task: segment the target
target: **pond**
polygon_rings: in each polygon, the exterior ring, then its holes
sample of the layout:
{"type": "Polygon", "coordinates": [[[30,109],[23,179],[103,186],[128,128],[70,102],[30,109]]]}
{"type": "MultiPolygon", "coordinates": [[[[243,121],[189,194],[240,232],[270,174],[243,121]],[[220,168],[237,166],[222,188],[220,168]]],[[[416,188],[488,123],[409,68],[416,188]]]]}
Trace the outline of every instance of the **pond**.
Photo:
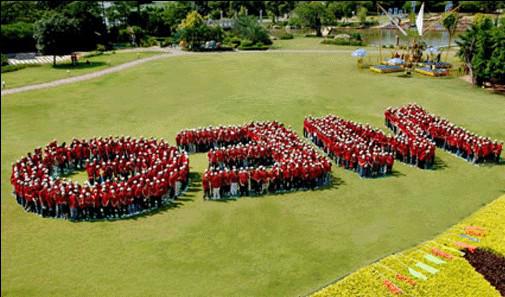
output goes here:
{"type": "MultiPolygon", "coordinates": [[[[344,32],[348,33],[357,32],[361,34],[365,42],[370,45],[374,46],[395,44],[397,36],[401,37],[400,38],[400,44],[404,45],[410,42],[410,38],[403,35],[399,30],[393,29],[340,29],[340,28],[336,30],[343,33],[344,32]],[[380,42],[382,37],[382,43],[380,42]]],[[[438,30],[434,31],[429,31],[424,34],[423,39],[427,44],[428,46],[439,47],[446,47],[448,44],[448,35],[447,31],[441,31],[438,30]]],[[[462,32],[457,32],[456,35],[451,43],[453,47],[455,45],[455,41],[462,32]]]]}

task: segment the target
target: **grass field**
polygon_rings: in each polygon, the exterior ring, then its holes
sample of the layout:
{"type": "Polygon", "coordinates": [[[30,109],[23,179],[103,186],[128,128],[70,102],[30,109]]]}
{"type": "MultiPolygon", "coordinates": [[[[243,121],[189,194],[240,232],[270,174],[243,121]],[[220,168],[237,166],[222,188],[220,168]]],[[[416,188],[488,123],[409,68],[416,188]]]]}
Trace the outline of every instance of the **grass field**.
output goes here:
{"type": "Polygon", "coordinates": [[[301,135],[303,118],[307,115],[337,114],[345,118],[370,123],[383,129],[384,108],[416,101],[429,110],[482,135],[505,140],[505,99],[455,78],[437,79],[421,77],[401,78],[396,75],[382,75],[356,69],[355,61],[347,54],[270,53],[219,54],[176,57],[152,62],[93,80],[54,88],[5,96],[2,103],[2,296],[291,296],[307,294],[339,277],[388,254],[411,247],[438,234],[505,192],[505,165],[476,167],[438,149],[435,171],[424,171],[397,163],[392,177],[364,181],[355,174],[338,168],[333,169],[333,185],[329,189],[223,202],[203,202],[199,178],[206,165],[206,156],[202,154],[190,156],[193,185],[177,207],[135,219],[114,222],[76,223],[41,218],[25,213],[10,194],[10,164],[20,156],[55,139],[67,141],[74,137],[121,135],[162,137],[172,142],[179,129],[216,124],[237,124],[254,120],[279,120],[291,126],[301,135]]]}
{"type": "Polygon", "coordinates": [[[102,55],[88,58],[84,57],[79,60],[80,64],[77,66],[72,66],[70,62],[58,63],[55,67],[51,64],[44,64],[39,66],[26,68],[11,72],[2,73],[2,81],[6,81],[6,89],[14,88],[32,84],[41,83],[80,75],[91,72],[100,70],[141,58],[152,56],[161,53],[157,52],[117,52],[114,54],[110,53],[106,53],[102,55]],[[85,64],[86,60],[89,60],[90,64],[85,64]]]}

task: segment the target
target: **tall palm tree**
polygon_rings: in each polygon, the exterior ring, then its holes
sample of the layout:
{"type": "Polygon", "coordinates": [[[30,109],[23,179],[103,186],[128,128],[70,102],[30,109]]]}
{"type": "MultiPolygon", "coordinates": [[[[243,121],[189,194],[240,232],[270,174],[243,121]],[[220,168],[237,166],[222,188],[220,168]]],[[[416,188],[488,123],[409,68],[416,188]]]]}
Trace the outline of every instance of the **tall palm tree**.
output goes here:
{"type": "Polygon", "coordinates": [[[457,54],[461,58],[462,58],[465,64],[469,71],[469,76],[470,74],[472,80],[472,84],[476,84],[475,75],[474,77],[472,62],[474,56],[475,56],[477,48],[478,30],[474,24],[468,28],[466,32],[460,36],[460,40],[456,41],[460,49],[457,54]]]}
{"type": "Polygon", "coordinates": [[[449,12],[444,15],[442,20],[442,24],[447,31],[449,36],[448,41],[448,46],[446,56],[446,60],[448,60],[450,48],[451,48],[451,43],[458,25],[459,18],[460,18],[458,13],[453,11],[449,12]]]}

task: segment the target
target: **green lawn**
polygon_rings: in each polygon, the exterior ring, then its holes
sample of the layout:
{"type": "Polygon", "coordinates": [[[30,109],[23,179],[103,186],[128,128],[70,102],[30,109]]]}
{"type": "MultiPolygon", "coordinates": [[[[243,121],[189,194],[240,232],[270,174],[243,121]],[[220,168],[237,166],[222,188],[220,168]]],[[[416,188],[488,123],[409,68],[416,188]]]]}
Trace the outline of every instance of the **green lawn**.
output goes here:
{"type": "Polygon", "coordinates": [[[88,58],[82,57],[78,66],[72,66],[70,62],[60,63],[53,67],[53,64],[45,64],[38,66],[25,68],[11,72],[2,73],[2,81],[6,81],[6,89],[19,87],[21,86],[39,83],[47,82],[64,78],[72,77],[118,65],[134,60],[159,54],[159,52],[117,52],[115,53],[106,53],[102,55],[88,58]],[[89,60],[90,64],[86,64],[86,60],[89,60]]]}
{"type": "Polygon", "coordinates": [[[77,223],[42,218],[25,213],[10,194],[10,164],[20,156],[54,139],[62,141],[98,135],[158,136],[173,142],[179,129],[216,124],[238,124],[254,120],[279,120],[291,126],[301,135],[303,119],[307,115],[337,114],[345,118],[370,123],[383,129],[383,112],[385,108],[415,101],[429,110],[480,134],[505,140],[505,101],[503,97],[471,86],[457,78],[439,79],[421,77],[401,78],[396,75],[382,75],[356,69],[354,60],[348,54],[270,53],[219,54],[177,57],[150,62],[134,68],[77,84],[5,96],[2,100],[2,296],[297,296],[305,294],[378,258],[431,238],[505,192],[505,166],[475,166],[437,149],[437,171],[424,171],[396,162],[393,177],[363,180],[356,174],[337,168],[333,169],[334,184],[329,189],[223,202],[203,202],[198,175],[206,168],[206,154],[192,155],[190,159],[194,183],[178,207],[140,218],[115,222],[77,223]]]}

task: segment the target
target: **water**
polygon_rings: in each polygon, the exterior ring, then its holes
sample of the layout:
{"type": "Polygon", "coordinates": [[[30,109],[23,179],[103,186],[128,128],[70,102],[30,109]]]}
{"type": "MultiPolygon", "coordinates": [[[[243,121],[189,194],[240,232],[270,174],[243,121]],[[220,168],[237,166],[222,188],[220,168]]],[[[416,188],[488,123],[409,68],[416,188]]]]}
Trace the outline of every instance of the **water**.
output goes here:
{"type": "MultiPolygon", "coordinates": [[[[396,44],[396,39],[398,35],[400,38],[400,45],[406,45],[410,43],[413,37],[408,37],[403,35],[399,30],[393,29],[340,29],[337,31],[342,32],[350,33],[355,32],[360,33],[365,42],[369,45],[375,46],[379,46],[381,43],[381,30],[382,32],[382,45],[387,45],[396,44]]],[[[438,47],[446,47],[448,44],[448,38],[449,36],[447,31],[429,31],[423,34],[422,40],[429,46],[438,47]]],[[[457,32],[453,38],[451,45],[455,45],[455,41],[461,32],[457,32]]]]}

